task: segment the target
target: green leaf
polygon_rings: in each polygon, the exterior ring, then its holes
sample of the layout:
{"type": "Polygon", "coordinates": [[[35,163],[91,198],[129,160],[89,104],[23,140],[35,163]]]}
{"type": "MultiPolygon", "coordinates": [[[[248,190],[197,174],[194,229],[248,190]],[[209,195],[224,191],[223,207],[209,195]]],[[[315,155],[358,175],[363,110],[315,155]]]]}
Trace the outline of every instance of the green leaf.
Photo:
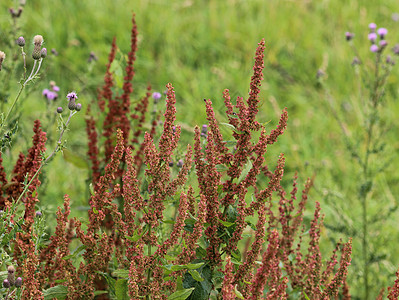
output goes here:
{"type": "Polygon", "coordinates": [[[247,163],[246,163],[242,172],[241,173],[240,177],[238,179],[238,183],[242,183],[240,182],[245,179],[252,167],[253,166],[251,161],[248,159],[247,163]]]}
{"type": "Polygon", "coordinates": [[[193,264],[179,265],[166,265],[162,267],[166,269],[166,270],[175,271],[179,271],[185,269],[192,270],[200,268],[200,267],[205,264],[202,262],[200,263],[193,264]]]}
{"type": "Polygon", "coordinates": [[[195,288],[189,288],[187,289],[179,290],[175,292],[168,297],[168,300],[184,300],[188,298],[191,294],[195,288]]]}
{"type": "Polygon", "coordinates": [[[65,260],[72,258],[76,258],[76,256],[88,246],[85,245],[79,245],[81,246],[77,247],[73,253],[62,258],[65,260]]]}
{"type": "Polygon", "coordinates": [[[236,224],[234,223],[225,221],[218,219],[218,220],[222,225],[226,227],[230,227],[236,224]]]}
{"type": "Polygon", "coordinates": [[[201,276],[197,270],[189,270],[188,272],[190,273],[194,280],[198,281],[200,282],[204,280],[201,276]]]}
{"type": "Polygon", "coordinates": [[[133,236],[131,237],[130,237],[126,235],[125,234],[125,238],[133,242],[135,242],[139,240],[146,232],[148,230],[143,230],[141,234],[137,234],[137,231],[139,230],[136,229],[133,236]]]}
{"type": "Polygon", "coordinates": [[[183,283],[183,288],[195,288],[191,295],[186,299],[193,300],[208,300],[213,287],[212,278],[212,271],[209,265],[202,265],[198,270],[198,272],[203,280],[204,281],[198,281],[194,279],[192,275],[188,272],[185,273],[183,283]]]}
{"type": "Polygon", "coordinates": [[[112,276],[116,277],[127,278],[129,277],[129,270],[118,269],[120,270],[115,270],[112,274],[112,276]]]}
{"type": "Polygon", "coordinates": [[[237,298],[241,299],[245,299],[241,293],[241,292],[237,290],[237,286],[235,286],[235,288],[234,292],[237,298]]]}
{"type": "Polygon", "coordinates": [[[64,149],[63,150],[63,156],[66,161],[72,164],[78,168],[83,169],[88,169],[89,167],[87,160],[85,159],[81,156],[74,153],[66,148],[64,149]]]}
{"type": "Polygon", "coordinates": [[[68,293],[68,289],[66,286],[60,285],[56,285],[58,286],[55,286],[43,291],[43,295],[45,300],[50,300],[54,298],[59,299],[65,299],[68,293]]]}
{"type": "Polygon", "coordinates": [[[216,165],[216,170],[219,172],[227,171],[228,169],[228,167],[223,164],[220,164],[216,165]]]}
{"type": "Polygon", "coordinates": [[[126,279],[118,279],[115,284],[115,293],[117,300],[129,300],[128,291],[128,280],[126,279]]]}

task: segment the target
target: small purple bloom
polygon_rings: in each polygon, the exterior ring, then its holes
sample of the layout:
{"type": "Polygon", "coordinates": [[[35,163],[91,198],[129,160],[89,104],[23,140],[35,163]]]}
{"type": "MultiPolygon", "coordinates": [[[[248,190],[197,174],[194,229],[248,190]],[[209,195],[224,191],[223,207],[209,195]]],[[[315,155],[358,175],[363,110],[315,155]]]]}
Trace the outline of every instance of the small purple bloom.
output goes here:
{"type": "Polygon", "coordinates": [[[177,163],[177,167],[181,168],[182,167],[184,162],[183,161],[181,158],[177,163]]]}
{"type": "Polygon", "coordinates": [[[42,217],[42,213],[39,211],[36,212],[36,217],[42,217]]]}
{"type": "Polygon", "coordinates": [[[378,52],[379,48],[377,45],[373,44],[372,46],[371,44],[370,51],[373,52],[378,52]]]}
{"type": "Polygon", "coordinates": [[[399,44],[396,44],[392,49],[392,50],[395,55],[399,55],[399,44]]]}
{"type": "Polygon", "coordinates": [[[153,99],[155,100],[159,100],[161,97],[161,93],[157,92],[154,92],[152,95],[153,99]]]}
{"type": "Polygon", "coordinates": [[[381,39],[384,39],[385,36],[388,32],[389,31],[385,28],[379,28],[377,31],[377,32],[381,39]]]}
{"type": "Polygon", "coordinates": [[[67,94],[67,97],[69,101],[73,100],[78,99],[76,92],[71,92],[67,94]]]}
{"type": "Polygon", "coordinates": [[[19,288],[20,287],[22,286],[23,281],[21,277],[18,277],[15,281],[15,287],[19,288]]]}
{"type": "Polygon", "coordinates": [[[52,87],[53,91],[58,92],[60,91],[60,88],[57,86],[55,85],[52,87]]]}
{"type": "Polygon", "coordinates": [[[201,131],[201,135],[202,137],[206,137],[207,135],[207,127],[208,127],[205,123],[202,127],[201,131]]]}
{"type": "Polygon", "coordinates": [[[76,111],[80,111],[82,108],[82,104],[81,103],[77,103],[75,109],[76,111]]]}
{"type": "Polygon", "coordinates": [[[395,62],[390,55],[387,55],[386,59],[386,63],[392,65],[392,66],[395,65],[395,62]]]}
{"type": "Polygon", "coordinates": [[[380,47],[382,48],[386,47],[388,43],[387,42],[386,40],[381,40],[379,43],[380,47]]]}
{"type": "Polygon", "coordinates": [[[369,33],[368,35],[368,39],[372,42],[374,43],[377,38],[377,34],[373,32],[374,33],[369,33]]]}
{"type": "Polygon", "coordinates": [[[47,94],[51,91],[49,89],[45,89],[42,91],[42,95],[46,97],[47,97],[47,94]]]}
{"type": "Polygon", "coordinates": [[[370,23],[369,26],[368,26],[371,31],[374,32],[377,27],[378,26],[374,23],[370,23]]]}
{"type": "Polygon", "coordinates": [[[346,32],[345,35],[347,41],[349,41],[353,39],[354,35],[354,34],[350,32],[346,32]]]}
{"type": "Polygon", "coordinates": [[[61,107],[57,107],[57,113],[59,113],[59,114],[63,112],[63,108],[61,107]]]}
{"type": "Polygon", "coordinates": [[[47,99],[50,100],[55,100],[58,96],[58,94],[54,92],[50,91],[48,91],[48,93],[46,95],[47,99]]]}

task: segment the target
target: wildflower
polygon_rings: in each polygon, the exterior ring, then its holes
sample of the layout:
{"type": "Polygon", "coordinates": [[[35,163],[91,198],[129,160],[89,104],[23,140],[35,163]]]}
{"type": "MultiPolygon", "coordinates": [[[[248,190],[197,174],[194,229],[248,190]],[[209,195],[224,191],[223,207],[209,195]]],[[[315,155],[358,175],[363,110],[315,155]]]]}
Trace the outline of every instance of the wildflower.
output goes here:
{"type": "Polygon", "coordinates": [[[67,97],[69,101],[78,99],[76,92],[71,92],[67,94],[67,97]]]}
{"type": "Polygon", "coordinates": [[[98,60],[98,58],[95,54],[94,52],[90,52],[90,54],[88,60],[89,63],[93,61],[93,60],[96,61],[98,60]]]}
{"type": "Polygon", "coordinates": [[[385,39],[383,38],[387,35],[388,31],[386,28],[379,28],[377,31],[377,32],[381,39],[385,39]]]}
{"type": "Polygon", "coordinates": [[[348,41],[349,41],[353,39],[354,35],[354,34],[350,32],[346,32],[345,34],[347,42],[348,41]]]}
{"type": "Polygon", "coordinates": [[[36,35],[34,38],[34,49],[32,53],[32,55],[33,59],[38,60],[42,57],[42,52],[41,54],[42,49],[41,48],[43,41],[43,37],[40,35],[36,35]]]}
{"type": "Polygon", "coordinates": [[[395,55],[399,55],[399,44],[396,44],[392,49],[392,50],[395,55]]]}
{"type": "Polygon", "coordinates": [[[10,285],[13,286],[15,282],[15,270],[14,266],[10,265],[11,266],[8,266],[7,270],[8,274],[7,279],[10,285]]]}
{"type": "Polygon", "coordinates": [[[0,70],[1,72],[2,64],[6,56],[4,52],[2,51],[0,51],[0,70]]]}
{"type": "Polygon", "coordinates": [[[42,217],[42,213],[39,211],[36,212],[36,217],[42,217]]]}
{"type": "Polygon", "coordinates": [[[20,36],[16,41],[17,45],[21,47],[25,46],[25,41],[24,37],[20,36]]]}
{"type": "Polygon", "coordinates": [[[374,23],[370,23],[369,26],[369,30],[370,28],[371,32],[375,32],[375,30],[377,27],[378,26],[374,23]]]}
{"type": "Polygon", "coordinates": [[[80,111],[82,107],[81,103],[77,103],[75,109],[76,111],[80,111]]]}
{"type": "Polygon", "coordinates": [[[170,161],[169,163],[169,167],[173,167],[174,164],[173,161],[170,161]]]}
{"type": "Polygon", "coordinates": [[[63,112],[63,108],[61,107],[57,107],[57,113],[61,114],[63,112]]]}
{"type": "Polygon", "coordinates": [[[379,47],[376,45],[374,44],[370,47],[370,51],[373,52],[378,52],[379,51],[379,47]]]}
{"type": "Polygon", "coordinates": [[[45,58],[47,55],[47,49],[45,48],[43,48],[40,53],[41,58],[45,58]]]}
{"type": "Polygon", "coordinates": [[[77,94],[75,92],[71,92],[67,94],[68,102],[69,100],[68,107],[71,110],[75,110],[76,106],[75,100],[78,99],[77,94]]]}
{"type": "Polygon", "coordinates": [[[9,288],[11,286],[9,281],[6,279],[4,279],[3,284],[4,289],[5,288],[9,288]]]}
{"type": "Polygon", "coordinates": [[[182,167],[184,162],[183,161],[181,158],[177,163],[177,165],[176,163],[177,167],[181,168],[182,167]]]}
{"type": "Polygon", "coordinates": [[[377,38],[377,34],[373,32],[368,34],[368,38],[373,44],[377,38]]]}
{"type": "Polygon", "coordinates": [[[153,98],[155,103],[159,103],[158,102],[161,97],[161,93],[157,92],[154,92],[152,95],[153,98]]]}
{"type": "Polygon", "coordinates": [[[207,128],[208,126],[204,124],[202,127],[201,132],[201,137],[206,137],[207,135],[207,128]]]}
{"type": "Polygon", "coordinates": [[[21,277],[18,277],[15,281],[15,287],[19,288],[20,286],[21,288],[22,284],[23,281],[21,277]]]}
{"type": "Polygon", "coordinates": [[[51,51],[52,54],[56,56],[58,56],[58,53],[55,48],[52,48],[51,51]]]}
{"type": "Polygon", "coordinates": [[[379,43],[379,44],[381,48],[381,49],[385,48],[388,44],[386,40],[381,40],[379,43]]]}
{"type": "Polygon", "coordinates": [[[395,65],[395,62],[390,55],[387,55],[386,60],[386,64],[393,65],[391,66],[395,65]]]}
{"type": "Polygon", "coordinates": [[[61,89],[57,86],[56,85],[55,81],[50,81],[50,85],[51,89],[55,92],[59,92],[60,90],[61,89]]]}

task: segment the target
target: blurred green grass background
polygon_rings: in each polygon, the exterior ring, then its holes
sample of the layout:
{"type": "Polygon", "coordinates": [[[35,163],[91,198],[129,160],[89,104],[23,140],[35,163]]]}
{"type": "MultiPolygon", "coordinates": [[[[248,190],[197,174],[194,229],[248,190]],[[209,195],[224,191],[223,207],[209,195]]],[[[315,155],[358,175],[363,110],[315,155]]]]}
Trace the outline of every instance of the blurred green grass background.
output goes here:
{"type": "MultiPolygon", "coordinates": [[[[344,36],[345,31],[354,32],[356,44],[363,59],[372,63],[367,36],[369,23],[373,22],[388,29],[389,48],[399,41],[399,22],[394,20],[393,14],[399,12],[399,4],[397,0],[374,1],[280,1],[206,0],[150,1],[106,0],[28,1],[19,23],[20,27],[15,38],[22,34],[28,41],[36,34],[43,34],[46,49],[57,49],[58,56],[49,54],[44,63],[40,79],[21,106],[21,136],[31,136],[31,125],[36,118],[42,118],[48,113],[40,92],[53,80],[61,87],[60,97],[54,107],[64,102],[69,91],[76,90],[84,108],[96,97],[96,90],[102,83],[111,42],[115,35],[121,53],[126,54],[129,50],[132,12],[135,12],[139,35],[139,48],[135,65],[134,92],[135,100],[143,95],[145,87],[150,83],[154,91],[164,92],[166,83],[172,82],[177,96],[178,123],[184,125],[182,148],[193,139],[193,127],[206,122],[203,98],[211,98],[220,122],[225,121],[222,91],[228,87],[233,99],[238,96],[247,97],[256,45],[264,37],[266,42],[264,79],[261,89],[260,122],[270,121],[269,129],[277,124],[280,112],[285,106],[289,110],[289,127],[277,144],[268,151],[268,160],[273,167],[280,152],[284,152],[287,161],[285,181],[288,186],[293,175],[297,170],[301,182],[315,174],[315,188],[311,194],[309,207],[314,208],[314,201],[321,201],[326,225],[334,226],[335,222],[349,214],[348,223],[356,229],[361,207],[356,197],[358,174],[344,145],[341,131],[330,110],[326,93],[316,78],[318,70],[324,71],[323,81],[338,110],[343,113],[353,135],[362,134],[358,122],[361,118],[358,85],[352,65],[354,54],[344,36]],[[87,63],[91,50],[100,58],[92,66],[87,63]]],[[[53,214],[66,192],[71,196],[74,216],[83,217],[88,195],[87,170],[79,168],[58,155],[45,170],[47,177],[45,181],[46,192],[41,199],[42,208],[48,212],[50,224],[54,224],[53,214]]],[[[398,94],[398,72],[395,68],[388,82],[384,114],[387,123],[392,123],[392,129],[385,137],[392,150],[392,163],[377,180],[374,194],[395,206],[398,201],[398,163],[397,116],[399,111],[398,94]]],[[[377,270],[384,270],[392,276],[381,278],[376,274],[375,291],[393,281],[398,262],[398,247],[397,213],[375,230],[376,250],[388,256],[378,264],[377,270]]],[[[87,150],[84,113],[75,116],[67,136],[69,152],[84,157],[87,150]]],[[[0,4],[0,26],[3,34],[12,24],[7,8],[18,6],[18,1],[2,0],[0,4]]],[[[323,231],[322,251],[332,250],[330,243],[345,236],[328,229],[323,231]]],[[[50,135],[55,136],[57,127],[53,124],[44,124],[50,135]]],[[[352,274],[358,292],[362,285],[357,281],[362,274],[352,274]]],[[[17,145],[22,149],[29,146],[29,139],[17,145]]],[[[383,209],[373,202],[370,209],[383,209]]],[[[354,250],[361,245],[354,237],[354,250]]],[[[17,157],[10,157],[9,168],[17,157]]]]}

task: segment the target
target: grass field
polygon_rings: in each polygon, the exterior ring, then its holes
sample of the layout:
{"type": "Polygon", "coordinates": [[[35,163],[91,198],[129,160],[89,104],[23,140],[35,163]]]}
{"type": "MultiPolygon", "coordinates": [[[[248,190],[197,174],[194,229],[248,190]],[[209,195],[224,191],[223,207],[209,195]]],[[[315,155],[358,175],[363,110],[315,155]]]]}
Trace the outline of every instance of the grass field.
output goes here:
{"type": "MultiPolygon", "coordinates": [[[[374,1],[300,1],[186,0],[182,1],[142,0],[32,1],[28,0],[18,24],[15,38],[23,34],[28,41],[36,34],[43,34],[46,49],[56,49],[58,56],[49,54],[41,72],[41,77],[19,107],[21,114],[21,137],[16,148],[25,149],[29,143],[33,119],[46,117],[46,104],[40,93],[53,79],[61,89],[59,101],[64,101],[67,93],[73,90],[77,92],[85,110],[90,102],[96,98],[96,90],[102,83],[111,42],[115,35],[119,49],[117,57],[122,66],[130,43],[131,16],[134,11],[139,32],[139,48],[135,65],[134,92],[136,99],[143,95],[148,82],[154,91],[164,92],[167,82],[173,83],[177,98],[177,119],[183,129],[182,149],[192,141],[194,126],[206,123],[203,98],[212,99],[219,122],[226,122],[222,94],[225,87],[230,90],[232,97],[247,96],[256,45],[264,37],[266,42],[265,67],[261,95],[261,122],[270,122],[270,128],[274,127],[283,108],[287,107],[289,115],[288,129],[279,142],[267,155],[272,165],[281,151],[286,155],[285,185],[290,185],[290,179],[297,171],[302,184],[307,177],[315,176],[315,187],[311,193],[309,217],[316,201],[321,201],[326,227],[323,232],[322,249],[327,254],[338,239],[353,236],[353,259],[349,282],[354,299],[362,299],[361,208],[358,197],[360,170],[347,150],[341,129],[332,112],[333,107],[347,127],[349,137],[360,150],[363,144],[354,142],[362,139],[367,118],[363,115],[364,101],[368,98],[367,89],[362,91],[358,86],[368,86],[355,73],[363,71],[371,79],[375,54],[369,51],[368,24],[372,22],[388,29],[388,52],[399,40],[399,22],[395,21],[395,13],[399,13],[399,4],[396,0],[374,1]],[[358,69],[351,64],[355,54],[345,38],[346,30],[355,33],[354,41],[363,63],[358,69]],[[89,64],[87,60],[92,50],[99,60],[89,64]],[[325,74],[317,79],[318,70],[325,74]]],[[[372,163],[377,165],[384,158],[390,161],[376,177],[369,198],[370,225],[370,264],[373,271],[371,282],[372,294],[376,295],[381,288],[392,283],[399,263],[397,212],[399,190],[398,153],[399,73],[395,65],[386,85],[385,96],[380,110],[381,120],[391,129],[381,134],[387,149],[383,157],[375,156],[372,163]],[[391,207],[389,218],[377,219],[387,214],[391,207]]],[[[68,157],[84,157],[87,150],[84,115],[75,116],[67,136],[68,146],[65,156],[58,155],[45,170],[46,178],[40,205],[54,224],[52,216],[67,192],[72,198],[73,216],[85,217],[87,204],[88,188],[86,181],[88,175],[87,164],[72,163],[68,157]]],[[[3,37],[12,26],[8,11],[8,7],[17,7],[18,1],[2,0],[0,4],[0,51],[5,41],[3,37]]],[[[50,134],[56,135],[56,124],[44,123],[50,134]]],[[[4,162],[10,169],[17,157],[10,156],[4,162]]],[[[12,82],[16,87],[20,73],[12,82]]]]}

